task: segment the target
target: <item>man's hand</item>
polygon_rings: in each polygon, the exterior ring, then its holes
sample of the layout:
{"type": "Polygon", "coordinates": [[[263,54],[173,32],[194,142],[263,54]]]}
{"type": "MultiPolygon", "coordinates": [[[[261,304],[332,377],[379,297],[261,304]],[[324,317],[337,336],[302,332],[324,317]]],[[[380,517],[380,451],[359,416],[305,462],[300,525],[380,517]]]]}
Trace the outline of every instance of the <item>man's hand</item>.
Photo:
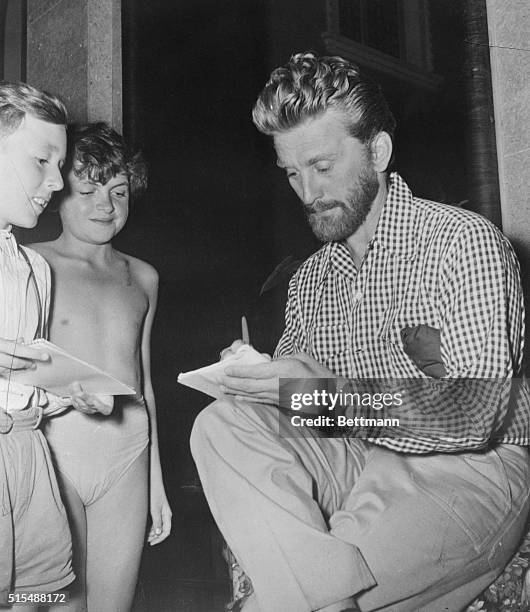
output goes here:
{"type": "Polygon", "coordinates": [[[294,355],[273,360],[269,363],[245,366],[227,366],[222,383],[224,393],[236,396],[236,399],[247,399],[255,402],[279,405],[279,378],[336,378],[335,374],[330,370],[305,353],[299,353],[294,355]]]}
{"type": "Polygon", "coordinates": [[[41,361],[45,362],[50,360],[49,355],[41,350],[29,347],[24,345],[22,340],[13,341],[0,339],[0,376],[6,376],[12,370],[20,370],[34,367],[34,361],[41,361]]]}
{"type": "Polygon", "coordinates": [[[99,413],[106,416],[111,415],[113,408],[113,397],[108,395],[86,393],[78,382],[70,384],[71,400],[71,405],[76,409],[86,414],[94,414],[99,413]]]}
{"type": "MultiPolygon", "coordinates": [[[[224,360],[228,357],[235,354],[241,347],[246,345],[247,343],[240,339],[236,339],[230,346],[224,349],[220,353],[220,361],[224,360]]],[[[272,358],[266,353],[262,353],[266,358],[270,360],[272,358]]]]}

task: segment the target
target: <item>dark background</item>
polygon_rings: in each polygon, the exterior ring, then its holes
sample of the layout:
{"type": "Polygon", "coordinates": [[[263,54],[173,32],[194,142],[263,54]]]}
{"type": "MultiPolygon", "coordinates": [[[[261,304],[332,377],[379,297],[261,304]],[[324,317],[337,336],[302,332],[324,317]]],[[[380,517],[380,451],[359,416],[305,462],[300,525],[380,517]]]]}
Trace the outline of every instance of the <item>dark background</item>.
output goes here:
{"type": "MultiPolygon", "coordinates": [[[[133,204],[129,222],[115,242],[116,247],[148,261],[160,272],[159,306],[152,339],[152,371],[159,412],[160,443],[167,490],[174,513],[174,530],[168,541],[145,552],[136,610],[220,610],[227,593],[227,572],[220,555],[221,543],[202,495],[188,447],[189,433],[195,416],[208,402],[207,397],[176,384],[176,374],[216,361],[220,350],[240,335],[240,316],[248,315],[252,343],[260,350],[271,352],[281,332],[286,284],[260,297],[260,287],[278,263],[288,255],[301,260],[318,248],[282,171],[277,168],[271,142],[256,131],[251,120],[251,107],[273,68],[286,62],[293,52],[308,50],[325,53],[322,34],[326,29],[325,0],[123,0],[124,73],[124,132],[130,142],[143,150],[150,164],[150,188],[143,200],[133,204]]],[[[465,41],[461,3],[457,0],[431,0],[432,49],[435,73],[442,77],[439,89],[433,93],[374,72],[382,84],[398,121],[395,165],[417,195],[451,204],[471,200],[466,162],[468,114],[464,93],[465,41]]],[[[56,221],[49,215],[41,227],[50,228],[56,221]]]]}
{"type": "MultiPolygon", "coordinates": [[[[318,247],[282,171],[277,168],[270,140],[258,133],[251,122],[251,109],[271,70],[287,61],[292,52],[310,50],[325,54],[321,33],[327,29],[324,0],[206,0],[194,1],[130,0],[124,3],[124,125],[127,138],[142,148],[151,164],[150,187],[147,197],[132,210],[131,221],[116,243],[119,247],[151,262],[161,273],[160,302],[153,338],[153,375],[161,423],[161,447],[168,491],[175,514],[175,531],[162,550],[148,551],[142,577],[146,600],[157,583],[157,571],[171,574],[168,610],[172,596],[181,610],[217,609],[216,582],[226,576],[211,520],[201,494],[192,484],[197,480],[188,449],[188,436],[195,414],[209,402],[205,396],[175,384],[176,374],[217,360],[219,351],[240,335],[240,316],[249,316],[251,339],[258,349],[271,352],[281,332],[284,294],[281,288],[259,298],[260,287],[277,264],[288,255],[302,259],[318,247]]],[[[463,93],[464,39],[460,3],[443,0],[431,2],[434,71],[443,78],[439,91],[429,92],[378,74],[397,117],[396,166],[416,194],[450,203],[468,199],[466,167],[466,107],[463,93]]],[[[167,588],[160,585],[160,603],[167,588]]]]}

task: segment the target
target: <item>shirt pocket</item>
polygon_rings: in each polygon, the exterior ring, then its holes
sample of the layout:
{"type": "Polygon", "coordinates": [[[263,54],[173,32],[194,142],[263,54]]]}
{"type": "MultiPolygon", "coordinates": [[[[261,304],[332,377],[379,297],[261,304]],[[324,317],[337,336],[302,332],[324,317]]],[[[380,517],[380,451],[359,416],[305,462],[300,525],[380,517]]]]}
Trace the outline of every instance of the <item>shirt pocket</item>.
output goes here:
{"type": "Polygon", "coordinates": [[[387,373],[397,378],[404,377],[421,377],[426,376],[422,372],[417,363],[412,359],[405,349],[401,331],[406,327],[415,326],[400,320],[396,320],[391,324],[386,324],[381,326],[375,336],[374,343],[374,349],[378,354],[382,362],[386,362],[387,373]]]}
{"type": "Polygon", "coordinates": [[[308,343],[309,353],[320,363],[326,366],[335,365],[342,355],[351,352],[352,346],[352,336],[348,325],[341,323],[336,324],[314,325],[308,331],[308,343]]]}

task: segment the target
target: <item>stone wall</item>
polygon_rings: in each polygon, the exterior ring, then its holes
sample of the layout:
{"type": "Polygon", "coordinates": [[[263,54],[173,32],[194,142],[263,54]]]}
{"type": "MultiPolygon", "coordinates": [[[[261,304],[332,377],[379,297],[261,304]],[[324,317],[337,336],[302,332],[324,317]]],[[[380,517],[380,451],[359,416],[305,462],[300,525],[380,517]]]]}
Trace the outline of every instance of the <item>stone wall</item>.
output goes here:
{"type": "Polygon", "coordinates": [[[28,0],[27,17],[27,81],[31,84],[59,94],[67,104],[72,119],[79,122],[103,120],[113,125],[120,132],[122,128],[122,77],[121,44],[121,6],[119,0],[28,0]]]}
{"type": "Polygon", "coordinates": [[[527,315],[527,356],[529,355],[530,335],[529,331],[530,293],[530,78],[530,8],[528,0],[487,0],[489,38],[496,132],[503,230],[515,247],[522,264],[522,276],[526,299],[527,315]]]}

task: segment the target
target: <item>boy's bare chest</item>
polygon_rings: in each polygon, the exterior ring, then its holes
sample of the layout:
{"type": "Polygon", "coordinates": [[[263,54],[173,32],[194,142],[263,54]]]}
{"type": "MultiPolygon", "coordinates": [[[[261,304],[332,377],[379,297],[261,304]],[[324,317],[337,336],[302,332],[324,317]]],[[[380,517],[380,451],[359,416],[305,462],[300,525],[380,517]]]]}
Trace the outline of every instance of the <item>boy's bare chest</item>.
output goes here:
{"type": "Polygon", "coordinates": [[[97,327],[98,331],[108,330],[114,333],[132,328],[139,329],[149,306],[147,295],[126,265],[103,273],[90,270],[62,270],[55,280],[54,321],[60,325],[72,326],[97,327]]]}

